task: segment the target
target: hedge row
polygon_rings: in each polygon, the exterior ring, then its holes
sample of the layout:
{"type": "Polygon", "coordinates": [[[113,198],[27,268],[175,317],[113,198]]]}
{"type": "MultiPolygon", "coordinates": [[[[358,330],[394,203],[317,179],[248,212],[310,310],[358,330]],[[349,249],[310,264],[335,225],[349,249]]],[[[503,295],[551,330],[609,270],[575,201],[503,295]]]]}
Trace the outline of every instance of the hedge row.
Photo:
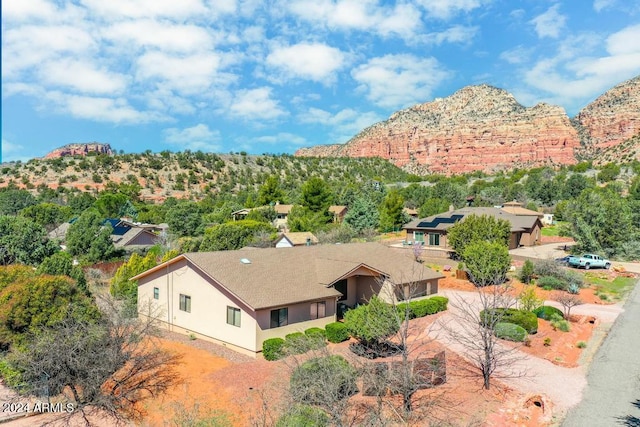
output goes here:
{"type": "Polygon", "coordinates": [[[325,327],[326,335],[327,340],[333,343],[339,343],[348,340],[350,336],[345,324],[340,322],[328,323],[325,327]]]}
{"type": "Polygon", "coordinates": [[[263,355],[265,359],[270,361],[277,360],[288,354],[301,354],[313,349],[317,349],[326,345],[325,336],[326,333],[324,329],[316,327],[307,329],[305,332],[294,332],[286,335],[285,339],[279,338],[274,338],[268,339],[263,342],[263,355]]]}
{"type": "Polygon", "coordinates": [[[537,333],[538,325],[538,317],[533,313],[528,311],[511,308],[495,308],[497,309],[483,310],[480,313],[480,319],[484,320],[486,324],[501,323],[510,323],[518,325],[525,329],[529,334],[533,334],[537,333]],[[491,318],[486,317],[491,315],[491,318]]]}
{"type": "Polygon", "coordinates": [[[424,317],[424,316],[433,314],[447,310],[448,304],[448,298],[439,296],[435,296],[428,299],[413,301],[408,302],[410,303],[401,303],[396,306],[402,319],[407,311],[407,304],[408,306],[409,319],[424,317]]]}

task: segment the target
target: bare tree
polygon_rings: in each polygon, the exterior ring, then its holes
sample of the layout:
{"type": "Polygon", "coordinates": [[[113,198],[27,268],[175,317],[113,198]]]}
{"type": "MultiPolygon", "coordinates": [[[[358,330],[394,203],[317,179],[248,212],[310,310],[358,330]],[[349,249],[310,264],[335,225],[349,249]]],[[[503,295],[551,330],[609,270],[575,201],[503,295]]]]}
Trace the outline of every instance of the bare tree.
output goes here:
{"type": "Polygon", "coordinates": [[[49,395],[61,395],[75,409],[65,417],[67,422],[79,418],[89,425],[89,416],[108,417],[113,424],[120,424],[130,420],[140,419],[144,414],[139,401],[159,395],[179,379],[174,367],[179,363],[179,356],[159,348],[155,339],[155,316],[151,313],[138,319],[132,319],[122,314],[121,309],[113,302],[103,303],[104,317],[97,322],[80,321],[70,316],[50,327],[43,327],[31,335],[21,349],[13,351],[9,357],[10,363],[20,372],[29,392],[44,385],[48,390],[49,395]]]}
{"type": "Polygon", "coordinates": [[[563,308],[564,316],[565,320],[569,320],[571,311],[572,308],[576,306],[581,305],[584,303],[578,295],[572,294],[562,291],[558,291],[553,294],[553,300],[561,304],[563,308]]]}
{"type": "Polygon", "coordinates": [[[496,285],[488,288],[477,288],[476,292],[467,296],[457,294],[450,302],[450,306],[453,317],[452,321],[439,323],[443,330],[448,334],[450,341],[454,346],[458,346],[458,352],[472,362],[483,378],[483,388],[490,389],[491,378],[511,378],[524,376],[524,372],[517,368],[517,348],[501,345],[493,330],[497,324],[503,321],[504,315],[504,309],[511,308],[515,305],[515,299],[506,285],[496,285]]]}

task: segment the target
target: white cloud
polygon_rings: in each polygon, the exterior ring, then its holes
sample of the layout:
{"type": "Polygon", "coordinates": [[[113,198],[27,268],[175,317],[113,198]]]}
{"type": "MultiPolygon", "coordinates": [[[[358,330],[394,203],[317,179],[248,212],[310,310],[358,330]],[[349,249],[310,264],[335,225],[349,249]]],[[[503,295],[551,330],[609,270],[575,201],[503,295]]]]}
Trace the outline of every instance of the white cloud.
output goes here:
{"type": "Polygon", "coordinates": [[[158,86],[162,86],[189,94],[197,94],[208,89],[215,82],[216,74],[220,60],[216,54],[210,53],[176,56],[161,52],[150,52],[144,54],[137,59],[136,79],[142,83],[158,82],[158,86]]]}
{"type": "Polygon", "coordinates": [[[466,13],[483,5],[483,0],[419,0],[419,2],[427,12],[430,17],[445,20],[452,18],[453,16],[462,12],[466,13]]]}
{"type": "Polygon", "coordinates": [[[430,98],[432,90],[446,78],[447,74],[435,58],[419,58],[413,55],[405,54],[399,54],[373,58],[366,63],[351,71],[352,76],[360,85],[359,89],[367,92],[367,98],[379,106],[389,108],[405,107],[415,103],[425,102],[430,98]]]}
{"type": "Polygon", "coordinates": [[[94,14],[109,20],[115,19],[132,18],[160,17],[174,19],[185,19],[189,17],[206,15],[209,11],[200,0],[182,0],[178,1],[170,0],[111,0],[107,1],[101,0],[81,0],[81,4],[91,11],[94,14]]]}
{"type": "Polygon", "coordinates": [[[541,59],[525,72],[524,81],[533,88],[540,90],[549,94],[544,100],[548,102],[564,105],[571,111],[583,106],[585,101],[590,100],[619,83],[640,74],[640,47],[635,44],[629,42],[629,37],[635,37],[640,36],[640,25],[633,25],[625,28],[611,35],[605,40],[599,39],[591,35],[584,35],[566,39],[559,48],[555,56],[541,59]],[[594,56],[592,52],[598,51],[605,44],[609,55],[594,56]]]}
{"type": "Polygon", "coordinates": [[[640,24],[624,28],[620,31],[609,36],[607,40],[607,51],[613,55],[622,55],[640,52],[640,24]]]}
{"type": "Polygon", "coordinates": [[[446,43],[469,43],[474,38],[478,31],[478,27],[470,27],[459,25],[455,25],[442,32],[432,33],[429,34],[425,37],[426,41],[439,45],[446,43]]]}
{"type": "Polygon", "coordinates": [[[383,119],[376,112],[360,112],[349,108],[341,110],[335,113],[316,108],[310,108],[308,111],[298,116],[299,120],[303,123],[320,124],[331,128],[330,134],[335,143],[341,143],[346,141],[365,128],[383,119]]]}
{"type": "Polygon", "coordinates": [[[529,63],[533,50],[522,45],[519,45],[512,49],[501,52],[499,58],[511,64],[520,64],[529,63]]]}
{"type": "Polygon", "coordinates": [[[560,5],[556,4],[549,8],[546,12],[536,17],[530,21],[534,26],[537,34],[539,38],[549,37],[552,38],[558,38],[562,30],[564,29],[566,21],[566,17],[558,12],[560,5]]]}
{"type": "Polygon", "coordinates": [[[52,58],[57,58],[63,55],[70,55],[74,57],[85,56],[97,49],[97,43],[91,35],[82,29],[67,25],[53,26],[39,26],[29,25],[8,30],[3,35],[2,58],[4,77],[15,77],[25,69],[29,70],[52,58]]]}
{"type": "Polygon", "coordinates": [[[205,28],[194,25],[179,25],[146,19],[141,19],[116,23],[103,29],[102,34],[105,40],[110,40],[128,51],[134,47],[141,48],[156,48],[164,51],[183,52],[187,53],[191,52],[207,50],[212,47],[212,39],[205,28]]]}
{"type": "Polygon", "coordinates": [[[75,95],[70,95],[59,92],[49,92],[47,95],[47,100],[54,103],[62,111],[70,114],[76,118],[91,120],[101,122],[124,123],[144,123],[163,120],[163,117],[157,113],[139,111],[132,107],[125,98],[119,98],[115,99],[104,97],[94,97],[75,95]]]}
{"type": "Polygon", "coordinates": [[[344,55],[340,50],[321,43],[301,43],[295,45],[275,48],[267,57],[266,60],[267,64],[281,71],[285,77],[291,77],[305,79],[323,83],[328,83],[334,79],[334,73],[343,66],[345,60],[344,55]]]}
{"type": "Polygon", "coordinates": [[[282,2],[292,14],[302,19],[330,29],[367,31],[377,33],[383,36],[395,34],[407,38],[412,38],[421,26],[420,11],[414,6],[409,3],[400,3],[392,7],[380,5],[377,0],[296,0],[282,2]]]}
{"type": "Polygon", "coordinates": [[[57,13],[56,7],[45,0],[21,0],[19,1],[6,1],[2,3],[2,12],[5,17],[10,19],[13,21],[23,21],[33,19],[49,19],[57,13]]]}
{"type": "Polygon", "coordinates": [[[230,115],[248,120],[272,120],[287,114],[280,106],[278,101],[271,98],[272,89],[267,87],[257,88],[258,89],[242,90],[237,92],[228,109],[230,115]]]}
{"type": "Polygon", "coordinates": [[[185,149],[206,151],[213,152],[220,151],[221,147],[219,143],[221,139],[220,132],[216,130],[212,131],[206,124],[199,124],[192,127],[182,129],[174,128],[169,128],[162,130],[166,141],[179,147],[183,150],[185,149]]]}
{"type": "Polygon", "coordinates": [[[10,142],[4,138],[2,138],[1,151],[1,162],[8,162],[20,160],[27,160],[29,157],[23,154],[24,147],[18,144],[14,144],[10,142]]]}
{"type": "Polygon", "coordinates": [[[85,93],[98,94],[119,94],[125,90],[127,83],[127,78],[121,74],[110,72],[108,70],[95,68],[94,65],[86,61],[76,60],[67,58],[55,61],[50,61],[41,65],[38,71],[40,75],[40,81],[46,84],[57,86],[62,86],[85,93]]]}
{"type": "Polygon", "coordinates": [[[616,0],[595,0],[593,4],[593,7],[596,12],[599,12],[605,9],[612,7],[616,2],[616,0]]]}
{"type": "Polygon", "coordinates": [[[297,146],[302,146],[306,144],[307,140],[301,136],[286,132],[281,132],[275,135],[266,135],[254,138],[250,141],[266,144],[272,145],[279,144],[287,144],[297,146]]]}

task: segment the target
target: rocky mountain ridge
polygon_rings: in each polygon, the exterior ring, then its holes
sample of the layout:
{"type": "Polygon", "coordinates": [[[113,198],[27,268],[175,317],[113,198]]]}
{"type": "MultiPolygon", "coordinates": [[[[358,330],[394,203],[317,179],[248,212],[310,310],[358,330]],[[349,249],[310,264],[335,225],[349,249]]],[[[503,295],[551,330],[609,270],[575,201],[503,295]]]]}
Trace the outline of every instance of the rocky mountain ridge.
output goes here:
{"type": "Polygon", "coordinates": [[[100,154],[105,154],[110,155],[114,153],[110,145],[106,143],[90,142],[92,143],[72,143],[56,149],[48,153],[43,157],[46,159],[50,159],[76,155],[85,156],[91,153],[100,154]]]}
{"type": "Polygon", "coordinates": [[[640,131],[640,75],[611,89],[582,110],[571,121],[562,107],[541,103],[529,108],[520,105],[513,95],[502,89],[487,85],[467,86],[448,97],[421,104],[396,112],[387,120],[370,126],[344,144],[321,146],[299,149],[296,156],[311,156],[382,157],[406,169],[432,173],[455,174],[479,170],[489,173],[521,167],[570,164],[576,163],[581,158],[594,156],[603,149],[622,143],[640,131]]]}

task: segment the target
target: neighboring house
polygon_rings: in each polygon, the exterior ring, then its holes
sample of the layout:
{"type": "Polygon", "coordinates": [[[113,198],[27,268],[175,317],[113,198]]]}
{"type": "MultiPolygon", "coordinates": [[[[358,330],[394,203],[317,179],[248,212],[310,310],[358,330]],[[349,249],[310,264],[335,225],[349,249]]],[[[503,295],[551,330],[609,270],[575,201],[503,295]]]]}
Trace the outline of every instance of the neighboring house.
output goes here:
{"type": "Polygon", "coordinates": [[[347,206],[337,205],[331,205],[328,210],[333,216],[333,222],[340,223],[342,222],[348,210],[347,206]]]}
{"type": "Polygon", "coordinates": [[[251,210],[250,208],[244,208],[231,213],[234,222],[235,221],[240,220],[244,220],[251,210]]]}
{"type": "Polygon", "coordinates": [[[296,246],[307,246],[314,245],[318,243],[318,239],[313,233],[309,232],[287,232],[282,234],[275,240],[275,248],[288,248],[296,246]]]}
{"type": "Polygon", "coordinates": [[[554,214],[546,213],[544,215],[543,213],[543,217],[541,221],[542,221],[543,225],[553,225],[554,219],[553,221],[554,214]]]}
{"type": "Polygon", "coordinates": [[[520,246],[532,246],[540,242],[542,224],[540,218],[536,215],[515,215],[498,208],[484,207],[468,207],[454,210],[425,218],[415,220],[408,223],[403,227],[406,231],[406,241],[424,242],[425,248],[440,250],[429,254],[432,255],[448,256],[452,251],[447,242],[447,229],[459,221],[463,221],[466,216],[475,214],[479,216],[488,215],[495,218],[508,220],[511,225],[511,233],[509,241],[509,249],[514,249],[520,246]]]}
{"type": "Polygon", "coordinates": [[[194,253],[183,254],[132,278],[138,282],[138,309],[142,316],[147,309],[154,310],[167,329],[198,336],[251,355],[261,352],[263,340],[275,337],[283,338],[289,333],[303,331],[311,327],[322,327],[337,320],[338,304],[351,306],[368,301],[375,293],[387,301],[403,299],[411,293],[411,297],[425,296],[438,292],[438,281],[442,275],[413,260],[413,256],[377,243],[357,243],[337,245],[317,245],[309,247],[295,247],[285,251],[278,248],[194,253]]]}
{"type": "Polygon", "coordinates": [[[276,202],[273,207],[276,212],[276,218],[274,221],[274,226],[279,229],[287,229],[287,223],[288,217],[294,205],[287,205],[276,202]]]}
{"type": "Polygon", "coordinates": [[[412,219],[418,219],[418,210],[410,208],[405,208],[407,207],[403,208],[404,213],[412,219]]]}
{"type": "Polygon", "coordinates": [[[543,213],[536,211],[524,208],[522,203],[514,201],[503,204],[501,210],[508,213],[519,216],[538,216],[542,221],[543,217],[543,213]]]}

